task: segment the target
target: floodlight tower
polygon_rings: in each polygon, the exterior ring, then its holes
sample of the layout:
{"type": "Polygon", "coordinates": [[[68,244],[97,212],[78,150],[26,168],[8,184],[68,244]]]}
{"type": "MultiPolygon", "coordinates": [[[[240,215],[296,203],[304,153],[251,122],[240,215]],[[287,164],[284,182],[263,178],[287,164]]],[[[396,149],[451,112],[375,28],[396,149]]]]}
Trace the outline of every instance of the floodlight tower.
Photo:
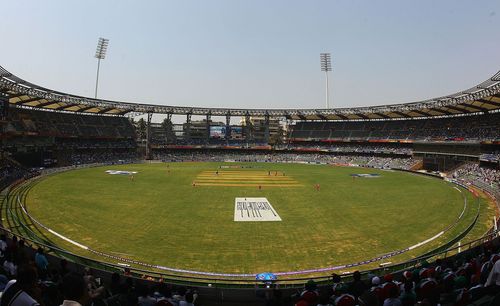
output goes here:
{"type": "Polygon", "coordinates": [[[320,57],[321,71],[325,72],[326,80],[326,109],[330,108],[329,103],[329,86],[328,71],[332,71],[331,62],[331,57],[330,53],[320,53],[320,57]]]}
{"type": "Polygon", "coordinates": [[[104,59],[106,55],[107,47],[108,47],[109,39],[107,39],[100,37],[102,38],[99,38],[96,50],[95,57],[98,59],[97,74],[96,78],[95,95],[96,100],[97,98],[98,83],[99,77],[100,61],[104,59]]]}

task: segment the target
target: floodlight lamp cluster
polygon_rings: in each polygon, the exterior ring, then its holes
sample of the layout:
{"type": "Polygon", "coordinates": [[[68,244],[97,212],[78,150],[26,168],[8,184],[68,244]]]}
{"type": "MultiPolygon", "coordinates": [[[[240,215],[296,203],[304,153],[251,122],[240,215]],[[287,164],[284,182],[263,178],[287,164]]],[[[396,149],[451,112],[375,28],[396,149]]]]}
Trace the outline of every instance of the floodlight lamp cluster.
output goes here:
{"type": "Polygon", "coordinates": [[[320,59],[321,67],[321,71],[328,72],[328,71],[332,71],[331,62],[331,57],[330,53],[320,53],[320,59]]]}
{"type": "Polygon", "coordinates": [[[107,47],[108,47],[109,39],[107,39],[100,37],[102,38],[99,38],[96,50],[95,57],[95,58],[100,59],[104,59],[106,55],[107,47]]]}

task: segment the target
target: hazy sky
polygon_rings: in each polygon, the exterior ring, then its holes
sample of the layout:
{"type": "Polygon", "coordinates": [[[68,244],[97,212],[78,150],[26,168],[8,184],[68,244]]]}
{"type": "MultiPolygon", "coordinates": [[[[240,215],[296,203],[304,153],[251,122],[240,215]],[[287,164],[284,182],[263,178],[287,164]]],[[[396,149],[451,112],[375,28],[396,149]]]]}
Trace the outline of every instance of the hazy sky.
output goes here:
{"type": "Polygon", "coordinates": [[[210,0],[198,1],[14,1],[0,0],[0,60],[0,65],[22,78],[49,88],[86,96],[93,96],[97,61],[94,56],[97,41],[100,36],[110,39],[108,54],[101,66],[99,97],[103,98],[137,102],[189,106],[264,108],[322,108],[324,104],[324,74],[320,71],[319,52],[332,52],[331,88],[334,106],[341,107],[374,105],[408,102],[449,94],[475,85],[497,72],[500,67],[500,1],[403,1],[305,1],[210,0]]]}

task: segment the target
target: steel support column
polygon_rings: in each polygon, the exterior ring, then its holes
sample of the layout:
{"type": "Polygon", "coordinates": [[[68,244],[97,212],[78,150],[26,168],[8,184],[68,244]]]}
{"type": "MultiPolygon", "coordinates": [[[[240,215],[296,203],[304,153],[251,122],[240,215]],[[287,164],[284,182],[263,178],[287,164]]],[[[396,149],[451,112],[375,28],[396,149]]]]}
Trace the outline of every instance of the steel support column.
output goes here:
{"type": "Polygon", "coordinates": [[[269,144],[270,136],[270,117],[268,113],[266,113],[265,118],[265,126],[264,137],[266,144],[269,144]]]}
{"type": "Polygon", "coordinates": [[[165,138],[167,145],[172,139],[169,138],[171,138],[171,135],[174,140],[175,140],[175,133],[173,131],[172,117],[172,113],[168,113],[166,119],[169,123],[169,129],[167,134],[166,132],[166,136],[165,138]]]}
{"type": "Polygon", "coordinates": [[[146,154],[145,159],[148,160],[152,158],[151,155],[151,125],[152,113],[147,113],[147,117],[146,136],[146,154]]]}
{"type": "Polygon", "coordinates": [[[211,119],[211,115],[210,113],[206,115],[206,142],[209,143],[210,137],[210,127],[211,119]]]}
{"type": "Polygon", "coordinates": [[[184,134],[184,139],[187,139],[189,142],[191,139],[191,118],[192,114],[190,113],[189,112],[186,116],[186,122],[184,134]]]}
{"type": "Polygon", "coordinates": [[[245,118],[245,138],[246,142],[250,142],[252,139],[252,135],[250,119],[250,114],[248,113],[246,113],[245,118]]]}
{"type": "Polygon", "coordinates": [[[226,128],[225,134],[226,142],[228,143],[230,139],[231,135],[231,128],[230,123],[231,117],[230,113],[227,113],[226,116],[226,125],[225,130],[226,128]]]}

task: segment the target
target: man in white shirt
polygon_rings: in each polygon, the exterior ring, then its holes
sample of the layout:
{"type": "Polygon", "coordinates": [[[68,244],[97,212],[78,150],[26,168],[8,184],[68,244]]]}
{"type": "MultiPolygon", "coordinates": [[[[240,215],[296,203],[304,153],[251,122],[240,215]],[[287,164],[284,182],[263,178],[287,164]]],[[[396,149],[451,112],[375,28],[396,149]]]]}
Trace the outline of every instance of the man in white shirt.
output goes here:
{"type": "Polygon", "coordinates": [[[488,288],[488,292],[499,292],[500,290],[500,260],[496,260],[489,274],[486,282],[484,286],[488,288]]]}

